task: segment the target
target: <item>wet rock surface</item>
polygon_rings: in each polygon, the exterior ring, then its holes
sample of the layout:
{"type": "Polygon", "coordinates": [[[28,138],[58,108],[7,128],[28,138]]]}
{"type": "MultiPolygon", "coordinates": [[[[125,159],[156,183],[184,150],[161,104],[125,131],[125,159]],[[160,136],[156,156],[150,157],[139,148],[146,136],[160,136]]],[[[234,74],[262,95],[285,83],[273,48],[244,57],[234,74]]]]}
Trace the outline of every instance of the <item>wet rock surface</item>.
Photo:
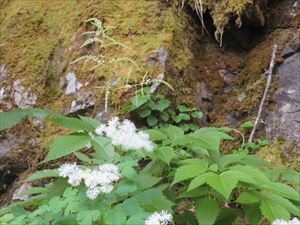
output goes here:
{"type": "Polygon", "coordinates": [[[35,93],[30,92],[30,88],[26,90],[24,86],[22,86],[21,82],[23,82],[19,79],[13,82],[13,96],[14,102],[18,108],[22,109],[31,108],[36,104],[37,96],[35,93]]]}
{"type": "Polygon", "coordinates": [[[281,138],[292,141],[300,141],[300,52],[297,52],[286,59],[278,68],[276,72],[279,81],[279,86],[278,90],[274,93],[273,98],[277,105],[276,109],[268,115],[267,119],[266,134],[268,139],[281,138]]]}
{"type": "Polygon", "coordinates": [[[0,136],[0,158],[5,156],[9,154],[9,152],[16,148],[22,143],[24,142],[24,138],[23,135],[16,135],[10,134],[5,137],[4,136],[0,136]]]}

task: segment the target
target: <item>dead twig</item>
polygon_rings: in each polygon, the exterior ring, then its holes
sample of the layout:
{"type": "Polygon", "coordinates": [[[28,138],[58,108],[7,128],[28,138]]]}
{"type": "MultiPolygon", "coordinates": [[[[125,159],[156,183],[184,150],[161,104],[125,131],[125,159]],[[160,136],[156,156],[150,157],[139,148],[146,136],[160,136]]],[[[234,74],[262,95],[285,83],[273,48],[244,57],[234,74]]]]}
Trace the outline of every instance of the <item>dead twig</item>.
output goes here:
{"type": "Polygon", "coordinates": [[[254,135],[263,110],[264,103],[266,99],[268,91],[270,87],[272,79],[273,69],[275,64],[275,60],[277,49],[277,44],[274,44],[272,54],[271,60],[269,66],[269,68],[267,72],[268,77],[267,78],[266,86],[264,91],[263,96],[261,100],[258,112],[258,114],[254,123],[254,125],[248,140],[249,143],[253,141],[254,135]]]}

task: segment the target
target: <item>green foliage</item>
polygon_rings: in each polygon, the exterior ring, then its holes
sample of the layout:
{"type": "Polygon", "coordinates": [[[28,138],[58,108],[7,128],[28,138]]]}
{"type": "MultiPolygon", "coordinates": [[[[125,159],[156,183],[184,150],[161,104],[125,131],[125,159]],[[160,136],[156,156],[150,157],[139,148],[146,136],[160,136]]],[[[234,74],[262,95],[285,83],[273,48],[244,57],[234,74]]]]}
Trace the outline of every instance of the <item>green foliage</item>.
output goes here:
{"type": "Polygon", "coordinates": [[[130,103],[125,106],[125,111],[136,111],[137,115],[142,119],[140,120],[145,120],[147,125],[150,127],[155,128],[161,127],[167,124],[173,124],[178,126],[186,132],[196,130],[198,127],[193,121],[201,119],[203,117],[203,113],[200,112],[195,108],[188,107],[184,105],[180,105],[174,109],[172,109],[171,102],[162,95],[158,94],[150,94],[150,88],[142,88],[144,89],[137,90],[135,95],[130,102],[130,103]]]}
{"type": "Polygon", "coordinates": [[[85,117],[71,118],[43,111],[27,110],[9,113],[0,113],[0,118],[7,121],[1,125],[2,129],[10,127],[27,115],[48,116],[52,122],[69,129],[72,133],[58,137],[49,144],[49,152],[43,162],[59,159],[70,154],[75,154],[80,165],[87,168],[94,167],[104,163],[112,163],[118,166],[121,176],[120,182],[116,183],[112,193],[99,195],[96,200],[91,200],[86,197],[86,187],[82,184],[77,187],[70,187],[66,179],[58,177],[58,170],[46,170],[38,171],[25,180],[34,184],[38,179],[43,179],[49,183],[43,187],[36,186],[23,193],[31,196],[30,201],[13,204],[0,212],[0,219],[3,224],[136,224],[144,224],[145,219],[154,212],[160,210],[174,211],[181,202],[186,202],[187,206],[180,215],[174,216],[174,223],[207,224],[237,224],[239,220],[239,215],[243,215],[251,225],[258,225],[264,217],[271,222],[276,219],[283,219],[288,220],[291,215],[300,216],[299,208],[300,194],[292,187],[299,188],[299,174],[291,169],[275,169],[243,148],[236,150],[229,154],[221,154],[220,149],[221,142],[229,141],[233,139],[228,133],[232,129],[224,128],[207,128],[183,129],[179,123],[201,118],[202,114],[194,109],[183,105],[177,106],[178,113],[167,110],[172,104],[161,95],[151,96],[144,89],[145,93],[135,96],[130,103],[131,110],[135,110],[142,118],[148,120],[149,127],[144,128],[153,143],[154,148],[153,152],[135,151],[124,151],[121,146],[114,146],[109,138],[97,134],[93,131],[101,124],[97,120],[85,117]],[[190,212],[188,207],[194,207],[194,213],[190,212]],[[88,152],[79,150],[91,147],[88,152]],[[161,113],[165,115],[160,117],[161,113]]]}

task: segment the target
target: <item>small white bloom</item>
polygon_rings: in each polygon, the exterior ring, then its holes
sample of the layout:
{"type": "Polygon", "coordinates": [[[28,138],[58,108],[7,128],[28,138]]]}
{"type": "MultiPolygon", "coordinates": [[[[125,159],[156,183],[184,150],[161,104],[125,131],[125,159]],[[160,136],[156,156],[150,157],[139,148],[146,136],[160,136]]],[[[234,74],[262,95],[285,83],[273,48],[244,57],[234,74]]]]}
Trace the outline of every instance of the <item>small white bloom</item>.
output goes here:
{"type": "Polygon", "coordinates": [[[106,137],[107,137],[111,139],[113,145],[117,146],[121,146],[124,150],[138,150],[143,149],[147,151],[153,151],[153,144],[149,139],[149,135],[146,133],[142,131],[137,132],[137,130],[134,124],[129,120],[125,120],[121,123],[118,118],[114,117],[109,121],[107,125],[102,125],[98,127],[95,131],[98,135],[104,135],[105,133],[106,137]]]}
{"type": "Polygon", "coordinates": [[[118,167],[113,164],[103,164],[98,167],[100,172],[107,173],[115,173],[115,174],[119,173],[118,171],[118,167]]]}
{"type": "Polygon", "coordinates": [[[169,225],[167,224],[172,223],[172,215],[166,211],[162,210],[164,211],[159,212],[155,212],[146,219],[145,224],[146,225],[169,225]]]}
{"type": "Polygon", "coordinates": [[[296,218],[291,219],[293,220],[288,221],[281,219],[277,219],[272,222],[272,225],[300,225],[300,221],[299,219],[295,217],[296,218]]]}
{"type": "Polygon", "coordinates": [[[291,221],[290,219],[290,225],[300,225],[300,220],[298,218],[294,217],[291,221]]]}
{"type": "Polygon", "coordinates": [[[94,187],[96,188],[88,189],[86,192],[86,194],[89,199],[94,200],[97,198],[100,193],[101,192],[100,187],[94,187]]]}
{"type": "Polygon", "coordinates": [[[76,165],[76,163],[72,164],[66,163],[62,165],[61,165],[59,169],[59,176],[64,177],[64,178],[69,176],[71,174],[79,170],[79,166],[76,165]]]}
{"type": "Polygon", "coordinates": [[[100,187],[100,191],[103,193],[108,194],[112,192],[113,188],[113,186],[111,185],[104,185],[100,187]]]}

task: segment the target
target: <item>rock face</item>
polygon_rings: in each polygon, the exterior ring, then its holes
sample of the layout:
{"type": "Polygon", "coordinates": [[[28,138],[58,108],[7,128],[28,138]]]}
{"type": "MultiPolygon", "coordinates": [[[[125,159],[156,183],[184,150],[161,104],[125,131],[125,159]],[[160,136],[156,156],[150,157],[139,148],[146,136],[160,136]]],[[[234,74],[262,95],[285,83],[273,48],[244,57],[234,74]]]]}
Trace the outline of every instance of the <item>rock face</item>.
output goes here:
{"type": "Polygon", "coordinates": [[[281,138],[291,141],[300,141],[300,52],[296,52],[285,60],[282,65],[278,66],[277,73],[279,81],[279,86],[278,90],[274,93],[273,97],[277,105],[277,109],[269,114],[267,119],[266,134],[268,139],[281,138]]]}

